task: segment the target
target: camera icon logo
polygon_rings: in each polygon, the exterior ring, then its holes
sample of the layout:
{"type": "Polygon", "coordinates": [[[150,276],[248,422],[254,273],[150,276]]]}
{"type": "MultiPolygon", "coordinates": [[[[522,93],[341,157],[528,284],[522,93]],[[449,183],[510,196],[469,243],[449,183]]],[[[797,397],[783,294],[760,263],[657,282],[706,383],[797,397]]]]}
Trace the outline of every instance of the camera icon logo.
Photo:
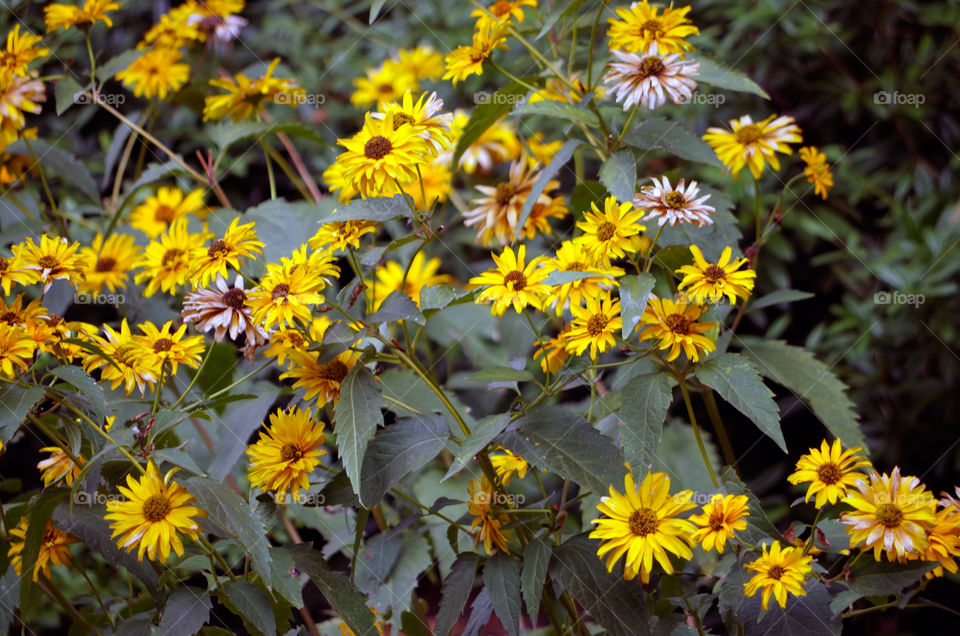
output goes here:
{"type": "Polygon", "coordinates": [[[92,505],[92,499],[90,493],[83,491],[79,491],[74,494],[73,499],[74,505],[92,505]]]}
{"type": "Polygon", "coordinates": [[[892,299],[890,293],[886,291],[879,291],[874,294],[874,303],[883,305],[890,304],[892,299]]]}
{"type": "Polygon", "coordinates": [[[879,91],[874,94],[874,102],[877,104],[891,104],[891,97],[889,93],[885,91],[879,91]]]}

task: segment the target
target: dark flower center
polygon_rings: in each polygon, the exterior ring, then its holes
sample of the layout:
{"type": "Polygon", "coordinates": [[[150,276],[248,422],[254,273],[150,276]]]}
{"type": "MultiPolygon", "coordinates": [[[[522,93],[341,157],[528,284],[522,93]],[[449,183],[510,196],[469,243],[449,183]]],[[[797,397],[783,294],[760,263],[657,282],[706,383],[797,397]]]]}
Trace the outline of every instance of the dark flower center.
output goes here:
{"type": "Polygon", "coordinates": [[[687,202],[685,196],[679,192],[675,191],[671,191],[665,195],[664,200],[672,209],[680,209],[684,208],[687,202]]]}
{"type": "Polygon", "coordinates": [[[154,216],[154,220],[160,222],[168,223],[175,219],[175,210],[167,205],[160,205],[155,209],[154,216]]]}
{"type": "Polygon", "coordinates": [[[283,461],[287,462],[300,460],[303,456],[302,450],[296,445],[288,443],[283,446],[281,452],[281,457],[283,461]]]}
{"type": "Polygon", "coordinates": [[[828,485],[833,485],[840,481],[842,473],[838,465],[834,463],[828,463],[819,467],[817,471],[818,476],[821,481],[828,485]]]}
{"type": "Polygon", "coordinates": [[[711,282],[716,282],[725,278],[727,273],[717,265],[711,264],[704,270],[704,277],[711,282]]]}
{"type": "Polygon", "coordinates": [[[887,528],[895,528],[899,527],[903,519],[903,513],[897,505],[889,504],[882,504],[877,507],[877,518],[880,523],[887,528]]]}
{"type": "Polygon", "coordinates": [[[497,185],[495,197],[497,203],[502,206],[508,205],[515,195],[516,194],[516,190],[512,184],[508,183],[501,183],[497,185]]]}
{"type": "Polygon", "coordinates": [[[244,291],[233,287],[222,295],[222,300],[224,304],[236,310],[239,310],[243,308],[246,300],[246,295],[244,291]]]}
{"type": "Polygon", "coordinates": [[[289,294],[289,285],[282,283],[275,286],[272,291],[271,294],[273,300],[277,300],[281,298],[286,299],[289,294]]]}
{"type": "Polygon", "coordinates": [[[605,328],[609,322],[609,318],[602,314],[600,314],[591,316],[587,323],[587,331],[590,336],[597,336],[603,333],[605,328]]]}
{"type": "Polygon", "coordinates": [[[8,311],[0,315],[0,323],[5,323],[12,324],[16,323],[19,317],[17,313],[12,311],[8,311]]]}
{"type": "Polygon", "coordinates": [[[655,532],[659,524],[659,520],[655,511],[649,508],[642,508],[633,512],[629,519],[629,526],[632,533],[637,536],[644,537],[655,532]]]}
{"type": "Polygon", "coordinates": [[[639,73],[644,77],[657,76],[664,72],[665,67],[662,61],[657,57],[651,56],[642,59],[639,66],[639,73]]]}
{"type": "Polygon", "coordinates": [[[615,234],[616,230],[616,226],[612,223],[608,221],[604,221],[598,228],[597,233],[597,238],[601,241],[606,241],[611,239],[615,234]]]}
{"type": "Polygon", "coordinates": [[[375,160],[381,159],[389,154],[393,149],[390,140],[383,136],[377,135],[368,140],[364,146],[364,153],[367,158],[375,160]]]}
{"type": "Polygon", "coordinates": [[[161,338],[156,340],[153,346],[153,349],[156,353],[169,351],[172,347],[172,341],[168,338],[161,338]]]}
{"type": "Polygon", "coordinates": [[[660,20],[652,19],[648,20],[641,25],[641,30],[653,32],[656,35],[663,34],[663,29],[660,20]]]}
{"type": "Polygon", "coordinates": [[[179,249],[169,249],[164,255],[162,262],[162,266],[167,266],[178,260],[183,255],[183,251],[179,249]]]}
{"type": "Polygon", "coordinates": [[[96,272],[109,272],[113,271],[116,266],[116,260],[110,257],[107,257],[98,259],[95,269],[96,272]]]}
{"type": "Polygon", "coordinates": [[[779,565],[775,565],[770,567],[767,573],[768,577],[775,580],[780,580],[786,570],[781,566],[779,565]]]}
{"type": "Polygon", "coordinates": [[[143,505],[143,514],[146,520],[154,523],[163,521],[172,508],[169,501],[165,496],[159,495],[153,495],[146,500],[143,505]]]}
{"type": "Polygon", "coordinates": [[[47,269],[52,269],[58,266],[58,261],[54,256],[47,255],[39,259],[38,263],[43,267],[47,269]]]}
{"type": "Polygon", "coordinates": [[[0,273],[5,272],[8,268],[9,266],[9,262],[4,257],[0,256],[0,273]]]}
{"type": "Polygon", "coordinates": [[[224,241],[220,239],[213,241],[208,250],[208,255],[212,258],[225,257],[229,252],[226,245],[224,241]]]}
{"type": "Polygon", "coordinates": [[[508,273],[505,277],[504,282],[507,287],[511,287],[515,291],[519,291],[525,288],[527,281],[525,276],[520,270],[515,270],[508,273]]]}
{"type": "Polygon", "coordinates": [[[756,124],[750,124],[740,128],[735,134],[736,137],[739,142],[745,145],[751,144],[763,137],[763,132],[760,126],[756,124]]]}
{"type": "Polygon", "coordinates": [[[688,335],[691,323],[691,321],[681,314],[672,314],[665,317],[665,324],[670,332],[680,335],[688,335]]]}
{"type": "Polygon", "coordinates": [[[317,370],[317,376],[321,379],[340,383],[345,378],[349,371],[345,363],[339,360],[334,360],[317,370]]]}
{"type": "Polygon", "coordinates": [[[709,526],[713,531],[718,532],[724,528],[724,522],[725,520],[722,511],[716,510],[710,515],[709,521],[709,526]]]}
{"type": "Polygon", "coordinates": [[[395,113],[393,119],[393,127],[395,131],[402,126],[407,124],[411,124],[414,122],[414,118],[410,115],[402,112],[400,113],[395,113]]]}

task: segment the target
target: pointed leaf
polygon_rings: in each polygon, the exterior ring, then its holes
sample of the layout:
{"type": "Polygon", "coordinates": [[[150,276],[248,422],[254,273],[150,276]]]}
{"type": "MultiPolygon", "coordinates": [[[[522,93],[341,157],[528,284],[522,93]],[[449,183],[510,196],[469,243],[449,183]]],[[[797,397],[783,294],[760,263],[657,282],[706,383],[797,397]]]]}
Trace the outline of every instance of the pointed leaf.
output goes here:
{"type": "Polygon", "coordinates": [[[525,78],[523,83],[515,81],[500,89],[482,103],[478,104],[471,115],[457,144],[452,161],[454,167],[458,166],[462,156],[471,145],[492,125],[506,115],[528,90],[529,82],[536,82],[538,78],[525,78]]]}
{"type": "Polygon", "coordinates": [[[482,419],[467,438],[461,442],[459,449],[454,451],[455,459],[441,481],[448,479],[462,470],[465,466],[473,461],[474,456],[504,430],[510,422],[509,415],[505,414],[487,416],[482,419]]]}
{"type": "Polygon", "coordinates": [[[38,386],[33,386],[25,388],[12,384],[2,384],[0,388],[0,443],[6,444],[15,434],[28,413],[44,396],[44,390],[38,386]]]}
{"type": "Polygon", "coordinates": [[[376,504],[391,487],[405,475],[421,468],[434,458],[445,447],[448,433],[446,424],[442,416],[426,414],[400,420],[377,434],[369,444],[363,460],[361,474],[360,495],[361,503],[368,508],[376,504]]]}
{"type": "Polygon", "coordinates": [[[644,474],[644,467],[649,467],[652,463],[662,435],[662,426],[672,399],[672,389],[674,382],[664,373],[638,375],[628,381],[620,391],[622,400],[619,416],[622,423],[621,435],[625,458],[637,474],[644,474]]]}
{"type": "Polygon", "coordinates": [[[425,324],[425,318],[416,304],[406,292],[395,290],[386,297],[376,312],[368,317],[367,321],[371,323],[397,322],[404,320],[409,320],[421,325],[425,324]]]}
{"type": "Polygon", "coordinates": [[[536,537],[529,542],[523,551],[523,565],[521,576],[522,595],[527,607],[528,614],[533,624],[537,624],[541,595],[543,590],[550,559],[552,554],[551,545],[542,538],[536,537]]]}
{"type": "Polygon", "coordinates": [[[570,159],[575,151],[583,142],[576,139],[570,139],[564,143],[560,149],[554,156],[550,164],[542,170],[527,196],[517,223],[514,239],[520,236],[534,205],[549,183],[570,159]]]}
{"type": "Polygon", "coordinates": [[[224,594],[219,594],[220,601],[234,613],[242,618],[245,625],[249,630],[264,636],[270,636],[276,632],[273,607],[270,599],[266,592],[249,582],[244,580],[226,582],[224,586],[224,594]]]}
{"type": "Polygon", "coordinates": [[[543,100],[524,104],[514,110],[513,114],[518,116],[531,115],[539,115],[546,116],[552,119],[560,119],[575,122],[580,122],[592,127],[599,127],[599,120],[593,112],[569,103],[550,100],[543,100]]]}
{"type": "MultiPolygon", "coordinates": [[[[628,145],[645,151],[656,150],[685,159],[719,167],[723,167],[712,148],[701,139],[690,132],[678,121],[669,121],[661,117],[655,117],[643,121],[632,131],[625,136],[623,141],[628,145]]],[[[646,152],[638,153],[638,159],[646,156],[646,152]]]]}
{"type": "Polygon", "coordinates": [[[367,445],[383,422],[381,407],[383,400],[377,381],[368,368],[358,364],[351,369],[341,384],[339,397],[334,416],[334,428],[338,451],[355,493],[359,494],[361,486],[361,470],[367,445]]]}
{"type": "Polygon", "coordinates": [[[449,574],[443,583],[441,600],[434,630],[437,636],[448,636],[457,622],[467,603],[473,586],[478,559],[476,554],[465,552],[457,557],[452,566],[449,574]]]}
{"type": "Polygon", "coordinates": [[[160,636],[180,636],[198,633],[209,619],[212,602],[208,593],[205,589],[189,586],[178,586],[171,594],[164,608],[158,631],[160,636]]]}
{"type": "Polygon", "coordinates": [[[367,607],[367,598],[344,574],[330,570],[320,553],[307,544],[298,544],[289,549],[299,570],[308,575],[319,588],[321,593],[337,613],[358,636],[373,636],[379,633],[374,624],[374,617],[367,607]]]}
{"type": "Polygon", "coordinates": [[[699,63],[699,72],[696,78],[697,81],[720,88],[757,95],[766,99],[770,99],[769,95],[756,83],[741,72],[726,67],[701,53],[695,55],[695,61],[699,63]]]}
{"type": "Polygon", "coordinates": [[[486,561],[483,571],[483,578],[485,587],[489,595],[495,611],[505,629],[513,636],[519,636],[519,624],[521,609],[520,570],[516,561],[510,555],[499,552],[486,561]]]}
{"type": "Polygon", "coordinates": [[[634,157],[631,152],[616,152],[604,162],[599,171],[599,180],[606,187],[607,191],[621,202],[632,201],[636,193],[636,165],[634,157]]]}
{"type": "Polygon", "coordinates": [[[644,274],[623,276],[619,279],[622,323],[622,337],[627,340],[632,334],[640,320],[647,306],[647,302],[655,284],[655,279],[651,274],[645,273],[644,274]]]}

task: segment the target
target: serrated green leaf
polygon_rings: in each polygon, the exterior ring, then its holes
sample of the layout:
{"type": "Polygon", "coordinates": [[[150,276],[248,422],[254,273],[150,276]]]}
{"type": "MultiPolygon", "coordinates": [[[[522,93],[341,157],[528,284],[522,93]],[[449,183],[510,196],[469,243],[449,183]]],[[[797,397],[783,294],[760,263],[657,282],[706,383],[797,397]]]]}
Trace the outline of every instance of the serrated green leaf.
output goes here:
{"type": "Polygon", "coordinates": [[[32,157],[31,149],[42,162],[47,172],[48,177],[55,176],[72,185],[97,205],[101,204],[99,189],[86,166],[71,154],[57,146],[41,139],[27,140],[22,139],[11,144],[4,152],[12,154],[20,154],[32,157]]]}
{"type": "Polygon", "coordinates": [[[21,608],[32,604],[31,598],[36,592],[35,586],[28,583],[32,578],[48,523],[53,515],[54,510],[69,491],[65,488],[49,487],[31,500],[26,512],[28,524],[21,552],[21,571],[22,579],[20,589],[19,604],[21,608]]]}
{"type": "Polygon", "coordinates": [[[400,218],[412,218],[412,213],[406,198],[399,194],[390,198],[380,197],[355,200],[348,204],[339,207],[335,212],[328,214],[326,209],[317,214],[323,223],[367,220],[365,221],[383,222],[400,218]]]}
{"type": "Polygon", "coordinates": [[[263,636],[269,636],[276,633],[273,608],[269,597],[263,590],[247,581],[240,580],[228,582],[224,586],[224,593],[219,595],[220,601],[235,614],[242,618],[246,627],[250,630],[263,636]]]}
{"type": "Polygon", "coordinates": [[[599,171],[599,180],[606,187],[607,191],[621,202],[632,201],[636,193],[636,163],[632,153],[621,151],[612,155],[604,162],[599,171]]]}
{"type": "Polygon", "coordinates": [[[741,354],[751,360],[762,375],[787,388],[811,407],[813,411],[833,435],[840,439],[845,447],[864,446],[864,438],[858,426],[854,405],[846,395],[845,387],[828,366],[816,359],[813,354],[799,347],[795,347],[780,341],[771,341],[755,338],[737,337],[736,341],[743,347],[741,354]]]}
{"type": "Polygon", "coordinates": [[[648,300],[656,282],[655,278],[651,274],[645,273],[644,274],[623,276],[619,280],[622,323],[622,337],[627,340],[634,331],[646,308],[648,300]]]}
{"type": "Polygon", "coordinates": [[[362,463],[360,490],[360,499],[362,504],[369,508],[375,505],[391,487],[405,475],[421,468],[434,458],[446,445],[447,427],[443,417],[438,415],[426,414],[403,419],[388,427],[375,436],[368,446],[362,463]]]}
{"type": "Polygon", "coordinates": [[[549,100],[542,100],[525,104],[514,110],[513,114],[518,116],[533,115],[539,115],[548,117],[552,119],[560,119],[573,122],[580,122],[592,127],[599,127],[599,120],[595,114],[574,104],[549,100]]]}
{"type": "Polygon", "coordinates": [[[363,365],[355,365],[341,383],[339,397],[334,418],[334,429],[339,455],[355,492],[359,495],[361,486],[361,470],[367,445],[383,422],[383,416],[381,409],[383,398],[373,374],[363,365]]]}
{"type": "Polygon", "coordinates": [[[461,288],[448,285],[436,285],[422,288],[420,294],[420,309],[425,312],[429,310],[439,310],[449,305],[455,301],[471,295],[471,290],[461,288]]]}
{"type": "Polygon", "coordinates": [[[664,373],[638,375],[628,381],[620,391],[622,401],[618,416],[622,423],[620,431],[625,458],[637,474],[643,474],[645,468],[652,464],[662,435],[662,426],[672,399],[672,389],[674,382],[664,373]]]}
{"type": "Polygon", "coordinates": [[[699,72],[696,78],[698,82],[729,90],[750,93],[767,99],[771,98],[759,85],[742,73],[724,66],[699,52],[695,57],[695,61],[700,63],[699,72]]]}
{"type": "Polygon", "coordinates": [[[564,143],[554,156],[549,165],[543,168],[528,194],[521,211],[516,227],[514,239],[520,236],[534,205],[549,183],[570,159],[575,151],[583,142],[576,139],[570,139],[564,143]]]}
{"type": "Polygon", "coordinates": [[[774,441],[786,453],[787,449],[780,425],[779,411],[772,392],[764,383],[756,369],[746,358],[734,353],[726,353],[708,359],[696,368],[696,377],[705,384],[717,391],[720,396],[749,418],[760,430],[774,441]]]}
{"type": "Polygon", "coordinates": [[[269,551],[272,563],[271,572],[268,577],[261,577],[266,585],[271,589],[276,591],[293,606],[298,608],[304,605],[299,575],[295,570],[295,562],[287,549],[283,547],[270,547],[269,551]]]}
{"type": "Polygon", "coordinates": [[[44,396],[44,390],[38,386],[22,387],[11,384],[0,385],[0,443],[6,445],[19,428],[28,413],[44,396]]]}
{"type": "Polygon", "coordinates": [[[437,636],[448,636],[455,625],[464,609],[472,591],[478,559],[476,554],[471,552],[464,552],[457,557],[452,566],[449,574],[443,583],[436,623],[434,630],[437,636]]]}
{"type": "Polygon", "coordinates": [[[83,93],[86,89],[70,77],[66,77],[58,81],[54,85],[54,90],[57,116],[62,115],[65,111],[79,102],[76,94],[83,93]]]}
{"type": "MultiPolygon", "coordinates": [[[[712,148],[701,139],[684,128],[681,122],[669,121],[661,117],[655,117],[643,121],[632,131],[624,137],[623,142],[630,146],[645,151],[656,150],[688,160],[707,164],[719,167],[723,167],[712,148]]],[[[639,154],[638,159],[647,156],[645,152],[639,154]]]]}
{"type": "Polygon", "coordinates": [[[425,324],[426,320],[417,305],[406,292],[395,290],[390,293],[383,301],[377,311],[367,317],[367,322],[374,323],[398,322],[408,320],[421,325],[425,324]]]}
{"type": "Polygon", "coordinates": [[[921,580],[926,573],[934,569],[938,564],[934,562],[912,561],[904,564],[870,559],[863,559],[851,568],[849,577],[841,581],[848,589],[842,602],[831,603],[832,613],[838,613],[859,598],[874,596],[886,596],[898,593],[907,587],[921,580]]]}
{"type": "Polygon", "coordinates": [[[179,636],[198,633],[203,626],[209,619],[212,602],[206,590],[196,587],[181,585],[172,592],[164,608],[158,631],[160,636],[179,636]]]}
{"type": "Polygon", "coordinates": [[[519,624],[521,609],[520,571],[518,564],[512,557],[502,552],[498,552],[486,561],[483,570],[483,580],[495,612],[505,629],[513,636],[519,636],[519,624]]]}
{"type": "Polygon", "coordinates": [[[527,86],[532,82],[536,82],[538,78],[523,78],[523,83],[515,81],[498,90],[483,103],[478,104],[472,113],[455,148],[452,163],[454,167],[459,166],[460,159],[464,153],[486,130],[510,111],[517,100],[528,91],[527,86]]]}
{"type": "Polygon", "coordinates": [[[521,574],[521,584],[523,599],[526,604],[528,613],[532,623],[536,625],[538,616],[541,597],[552,552],[551,545],[542,538],[536,537],[528,542],[523,553],[523,564],[521,574]]]}
{"type": "Polygon", "coordinates": [[[307,544],[298,544],[289,549],[299,570],[309,576],[317,586],[324,597],[337,613],[358,636],[374,636],[379,633],[374,624],[374,617],[367,607],[367,598],[344,574],[330,570],[320,553],[307,544]]]}
{"type": "Polygon", "coordinates": [[[277,262],[282,257],[287,257],[317,231],[333,206],[331,201],[323,201],[319,203],[289,202],[280,199],[266,201],[245,211],[243,222],[255,221],[258,238],[264,243],[263,254],[261,258],[263,262],[277,262]],[[323,212],[323,204],[327,204],[326,213],[323,212]]]}
{"type": "Polygon", "coordinates": [[[72,366],[62,366],[52,369],[50,373],[73,386],[87,399],[94,413],[96,422],[101,426],[105,425],[106,419],[109,414],[109,410],[102,386],[80,367],[72,366]]]}
{"type": "Polygon", "coordinates": [[[441,481],[444,481],[461,471],[465,466],[473,461],[474,456],[504,430],[510,422],[509,414],[500,414],[486,417],[480,420],[469,436],[461,442],[459,449],[455,450],[455,459],[441,481]]]}

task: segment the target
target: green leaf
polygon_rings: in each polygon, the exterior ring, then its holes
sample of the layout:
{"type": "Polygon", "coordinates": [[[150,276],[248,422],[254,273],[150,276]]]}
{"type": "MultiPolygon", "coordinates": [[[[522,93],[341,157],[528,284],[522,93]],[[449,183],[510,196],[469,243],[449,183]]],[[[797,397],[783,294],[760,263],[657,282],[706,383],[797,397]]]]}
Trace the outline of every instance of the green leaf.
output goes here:
{"type": "Polygon", "coordinates": [[[409,320],[421,325],[425,324],[426,320],[417,305],[406,292],[395,290],[390,293],[383,301],[378,310],[367,318],[367,322],[374,323],[398,322],[405,320],[409,320]]]}
{"type": "Polygon", "coordinates": [[[263,262],[277,262],[282,257],[288,257],[319,229],[324,218],[332,207],[332,202],[328,201],[317,203],[297,202],[293,203],[282,200],[269,200],[245,211],[243,223],[252,221],[256,223],[256,231],[259,239],[265,244],[263,254],[261,258],[263,262]],[[320,213],[323,202],[328,204],[327,213],[320,213]]]}
{"type": "Polygon", "coordinates": [[[598,272],[584,271],[574,271],[552,270],[543,281],[543,284],[551,286],[557,286],[573,282],[598,275],[598,272]]]}
{"type": "Polygon", "coordinates": [[[420,307],[422,311],[437,310],[441,309],[460,299],[471,296],[471,291],[463,288],[447,285],[436,285],[422,288],[420,294],[420,307]]]}
{"type": "Polygon", "coordinates": [[[515,81],[498,90],[483,103],[479,104],[472,113],[456,146],[452,161],[454,167],[458,166],[462,156],[471,145],[489,128],[511,110],[516,101],[529,90],[527,86],[532,82],[536,82],[538,78],[525,78],[522,83],[515,81]]]}
{"type": "Polygon", "coordinates": [[[751,360],[762,375],[785,387],[808,404],[832,434],[841,440],[845,447],[864,446],[863,434],[859,429],[854,405],[845,393],[846,388],[827,365],[814,358],[813,354],[800,347],[791,346],[781,341],[770,341],[757,338],[737,337],[737,341],[743,346],[742,354],[751,360]]]}
{"type": "Polygon", "coordinates": [[[672,399],[672,388],[675,382],[663,372],[636,376],[628,381],[621,390],[621,405],[618,416],[622,423],[620,431],[625,458],[637,474],[645,473],[643,469],[652,465],[662,434],[662,426],[672,399]]]}
{"type": "Polygon", "coordinates": [[[747,526],[742,535],[745,540],[756,545],[764,542],[768,539],[783,540],[781,533],[769,520],[757,496],[747,488],[743,481],[739,479],[734,469],[729,466],[723,466],[718,477],[724,492],[730,494],[747,496],[750,514],[746,519],[747,526]]]}
{"type": "Polygon", "coordinates": [[[209,619],[212,602],[208,593],[205,589],[189,586],[179,585],[171,594],[164,608],[158,631],[160,636],[179,636],[198,633],[203,626],[209,619]]]}
{"type": "Polygon", "coordinates": [[[559,119],[586,124],[591,127],[599,127],[599,120],[595,114],[574,104],[549,100],[543,100],[525,104],[514,110],[513,114],[520,116],[529,115],[537,115],[546,116],[552,119],[559,119]]]}
{"type": "Polygon", "coordinates": [[[304,605],[299,575],[295,571],[295,563],[289,551],[283,547],[270,547],[269,551],[272,563],[271,576],[261,577],[266,585],[271,589],[276,591],[293,606],[298,608],[304,605]]]}
{"type": "Polygon", "coordinates": [[[413,218],[408,202],[403,195],[397,194],[391,198],[381,197],[355,200],[330,214],[326,214],[326,209],[321,212],[320,219],[322,223],[353,221],[364,220],[368,221],[383,222],[399,218],[413,218]]]}
{"type": "Polygon", "coordinates": [[[374,0],[371,2],[371,6],[369,14],[369,23],[370,25],[374,24],[382,9],[386,1],[387,0],[374,0]]]}
{"type": "Polygon", "coordinates": [[[627,340],[631,335],[640,321],[646,308],[649,297],[656,282],[655,278],[649,272],[644,274],[623,276],[619,280],[622,323],[622,337],[627,340]]]}
{"type": "Polygon", "coordinates": [[[542,170],[527,196],[523,206],[516,226],[515,239],[519,237],[534,205],[548,184],[565,164],[569,161],[575,151],[583,142],[576,139],[570,139],[564,143],[560,149],[554,156],[550,164],[542,170]]]}
{"type": "Polygon", "coordinates": [[[835,615],[860,598],[875,596],[886,596],[899,593],[905,588],[922,579],[926,573],[934,569],[938,564],[934,562],[912,561],[903,564],[863,559],[850,568],[850,577],[842,582],[849,589],[842,596],[831,603],[831,609],[835,615]]]}
{"type": "Polygon", "coordinates": [[[437,415],[427,414],[403,419],[388,427],[375,436],[368,446],[363,460],[359,495],[362,504],[368,508],[373,507],[395,483],[405,475],[421,468],[434,458],[446,445],[447,427],[443,417],[437,415]]]}
{"type": "Polygon", "coordinates": [[[361,486],[361,470],[367,445],[383,422],[381,408],[383,400],[377,381],[369,369],[361,365],[355,365],[341,383],[339,399],[334,417],[334,430],[339,454],[355,493],[359,494],[361,486]]]}
{"type": "Polygon", "coordinates": [[[444,481],[461,471],[465,466],[473,461],[474,456],[484,448],[498,435],[505,429],[510,422],[509,414],[500,414],[486,417],[480,420],[477,425],[460,445],[459,449],[455,451],[455,459],[441,481],[444,481]]]}
{"type": "Polygon", "coordinates": [[[562,4],[543,20],[543,26],[534,39],[535,41],[540,39],[545,35],[552,30],[557,21],[561,18],[574,13],[588,0],[574,0],[566,4],[562,4]]]}
{"type": "Polygon", "coordinates": [[[604,162],[599,171],[599,180],[606,187],[607,191],[621,202],[632,201],[636,193],[636,164],[632,153],[620,151],[612,155],[604,162]]]}
{"type": "Polygon", "coordinates": [[[523,565],[521,573],[521,579],[522,595],[527,607],[528,614],[533,624],[537,623],[541,596],[544,586],[550,560],[552,554],[551,545],[541,537],[535,537],[528,542],[523,553],[523,565]]]}
{"type": "Polygon", "coordinates": [[[518,454],[535,466],[547,469],[573,481],[595,492],[605,493],[610,484],[622,483],[625,472],[623,455],[612,441],[565,407],[540,407],[532,410],[516,420],[512,426],[499,439],[501,445],[518,454]]]}
{"type": "Polygon", "coordinates": [[[447,577],[444,581],[441,592],[441,597],[434,630],[437,636],[448,636],[457,622],[467,603],[473,586],[478,559],[476,553],[464,552],[456,558],[447,577]]]}
{"type": "Polygon", "coordinates": [[[751,304],[751,309],[757,309],[783,303],[789,303],[808,299],[816,296],[813,293],[789,289],[777,290],[754,300],[751,304]]]}
{"type": "Polygon", "coordinates": [[[525,382],[534,380],[533,374],[523,369],[515,369],[507,367],[495,367],[480,370],[467,375],[465,379],[471,381],[487,383],[502,382],[525,382]]]}
{"type": "Polygon", "coordinates": [[[73,386],[87,399],[95,416],[95,420],[99,425],[103,426],[109,413],[108,407],[102,386],[80,367],[72,366],[61,366],[52,369],[50,373],[73,386]]]}
{"type": "Polygon", "coordinates": [[[250,554],[254,570],[266,578],[272,575],[272,567],[266,530],[263,523],[249,504],[230,488],[219,482],[203,477],[195,477],[185,481],[184,486],[208,514],[207,520],[218,526],[218,533],[233,539],[250,554]]]}
{"type": "Polygon", "coordinates": [[[698,82],[729,90],[750,93],[767,99],[771,98],[759,85],[742,73],[724,66],[703,54],[698,52],[694,60],[700,64],[698,75],[695,77],[698,82]]]}
{"type": "Polygon", "coordinates": [[[696,378],[715,390],[718,394],[749,418],[760,430],[774,441],[786,453],[787,449],[780,425],[779,411],[772,392],[764,383],[754,366],[745,358],[735,353],[726,353],[709,359],[696,368],[696,378]]]}
{"type": "Polygon", "coordinates": [[[607,571],[601,558],[597,556],[598,542],[582,534],[574,537],[553,549],[553,558],[549,570],[552,576],[571,593],[580,606],[591,615],[613,636],[642,636],[650,634],[647,601],[642,587],[637,582],[624,580],[621,573],[607,571]]]}
{"type": "Polygon", "coordinates": [[[244,456],[250,436],[260,428],[276,398],[281,390],[274,382],[260,381],[253,381],[242,384],[235,390],[245,392],[231,395],[232,398],[248,393],[248,399],[240,403],[230,404],[216,423],[213,430],[207,431],[218,441],[215,455],[211,458],[207,471],[212,480],[221,481],[229,474],[240,458],[244,456]]]}
{"type": "Polygon", "coordinates": [[[513,636],[519,636],[519,624],[521,609],[520,570],[516,561],[510,555],[498,552],[486,561],[483,570],[483,580],[497,616],[506,630],[513,636]]]}
{"type": "Polygon", "coordinates": [[[257,586],[245,580],[227,582],[224,586],[224,594],[219,594],[220,601],[235,614],[241,617],[248,630],[267,636],[276,633],[273,607],[269,596],[257,586]]]}
{"type": "Polygon", "coordinates": [[[82,93],[87,89],[70,77],[67,77],[58,81],[54,85],[54,90],[56,106],[56,113],[58,117],[63,114],[66,110],[78,103],[77,93],[82,93]]]}
{"type": "MultiPolygon", "coordinates": [[[[632,147],[647,151],[656,150],[688,160],[707,164],[723,168],[722,164],[717,157],[713,149],[701,139],[685,129],[680,122],[669,121],[661,117],[644,120],[632,131],[624,137],[624,143],[632,147]]],[[[638,159],[645,158],[646,152],[638,154],[638,159]]]]}
{"type": "Polygon", "coordinates": [[[228,120],[208,126],[207,133],[209,137],[221,152],[227,149],[238,141],[256,137],[254,144],[267,136],[281,133],[310,140],[324,145],[328,145],[326,141],[310,129],[300,124],[259,121],[247,121],[235,122],[228,120]]]}
{"type": "Polygon", "coordinates": [[[330,570],[320,553],[308,544],[298,544],[289,549],[299,570],[308,575],[337,614],[358,636],[373,636],[378,633],[374,623],[374,617],[368,608],[366,596],[342,573],[330,570]]]}
{"type": "Polygon", "coordinates": [[[98,80],[102,83],[114,77],[117,73],[126,69],[147,51],[135,49],[129,49],[112,58],[109,61],[97,67],[95,75],[98,80]]]}
{"type": "Polygon", "coordinates": [[[401,615],[401,621],[400,632],[406,636],[433,636],[433,632],[427,623],[419,616],[409,611],[404,611],[401,615]]]}
{"type": "Polygon", "coordinates": [[[0,388],[0,443],[6,445],[17,431],[28,413],[44,396],[44,389],[38,386],[22,387],[12,384],[2,384],[0,388]]]}
{"type": "Polygon", "coordinates": [[[21,580],[19,604],[22,608],[28,605],[32,605],[31,597],[36,594],[36,587],[30,584],[48,523],[53,515],[54,510],[69,491],[65,488],[49,487],[31,500],[27,508],[28,527],[24,539],[21,555],[21,580]]]}
{"type": "Polygon", "coordinates": [[[29,140],[29,146],[27,140],[19,140],[8,146],[5,152],[12,154],[18,154],[32,156],[31,147],[41,161],[48,178],[55,176],[72,185],[97,205],[101,204],[99,189],[86,166],[71,154],[55,145],[41,139],[29,140]]]}

